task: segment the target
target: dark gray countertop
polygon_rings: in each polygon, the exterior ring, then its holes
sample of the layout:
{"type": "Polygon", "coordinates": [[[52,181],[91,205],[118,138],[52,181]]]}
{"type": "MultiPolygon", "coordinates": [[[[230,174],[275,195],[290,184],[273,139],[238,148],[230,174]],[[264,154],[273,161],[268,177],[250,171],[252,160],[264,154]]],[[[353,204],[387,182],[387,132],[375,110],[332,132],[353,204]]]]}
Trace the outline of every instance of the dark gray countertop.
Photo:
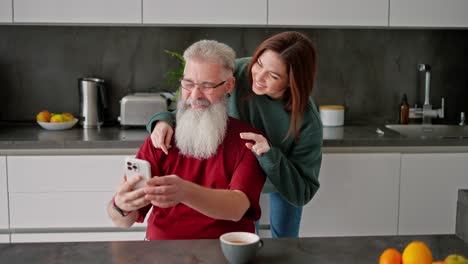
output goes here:
{"type": "Polygon", "coordinates": [[[107,127],[100,129],[85,129],[77,127],[67,130],[57,131],[45,130],[37,125],[25,124],[17,125],[6,125],[0,126],[0,149],[74,149],[107,148],[138,149],[149,134],[142,128],[121,129],[120,127],[107,127]]]}
{"type": "MultiPolygon", "coordinates": [[[[138,149],[144,140],[148,135],[144,128],[136,128],[122,129],[118,126],[110,127],[105,127],[101,129],[84,129],[77,127],[69,130],[59,131],[51,131],[42,129],[36,123],[20,124],[2,123],[0,126],[0,150],[19,150],[26,149],[31,150],[64,149],[138,149]]],[[[426,139],[416,138],[406,138],[386,128],[382,125],[368,125],[366,126],[349,126],[330,128],[324,128],[324,139],[323,144],[325,148],[344,147],[391,147],[402,146],[400,147],[455,146],[457,147],[464,146],[468,148],[468,139],[464,138],[452,139],[444,139],[430,138],[426,139]],[[376,133],[377,128],[381,129],[385,133],[383,135],[376,133]]]]}
{"type": "MultiPolygon", "coordinates": [[[[120,263],[124,264],[143,263],[227,263],[220,249],[219,240],[214,239],[210,240],[188,240],[148,241],[102,242],[45,243],[19,244],[0,244],[0,262],[15,264],[45,263],[49,264],[64,263],[80,263],[93,264],[120,263]]],[[[365,237],[313,238],[302,238],[264,239],[264,246],[259,251],[256,257],[251,263],[286,263],[290,264],[299,263],[326,263],[330,264],[343,263],[376,264],[383,250],[390,247],[396,248],[402,252],[405,246],[411,241],[418,240],[425,242],[431,250],[434,260],[443,260],[448,254],[456,254],[468,256],[468,245],[454,235],[429,235],[427,236],[387,236],[365,237]]]]}

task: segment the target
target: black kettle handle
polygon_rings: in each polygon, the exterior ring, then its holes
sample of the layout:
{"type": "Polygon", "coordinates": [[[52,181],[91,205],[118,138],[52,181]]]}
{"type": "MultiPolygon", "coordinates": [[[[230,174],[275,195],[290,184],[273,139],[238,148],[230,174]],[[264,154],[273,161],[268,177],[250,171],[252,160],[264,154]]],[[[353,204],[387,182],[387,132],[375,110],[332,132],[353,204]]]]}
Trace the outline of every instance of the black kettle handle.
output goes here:
{"type": "Polygon", "coordinates": [[[100,95],[101,103],[104,109],[107,109],[108,105],[107,104],[107,99],[104,83],[100,83],[99,86],[99,91],[100,95]]]}

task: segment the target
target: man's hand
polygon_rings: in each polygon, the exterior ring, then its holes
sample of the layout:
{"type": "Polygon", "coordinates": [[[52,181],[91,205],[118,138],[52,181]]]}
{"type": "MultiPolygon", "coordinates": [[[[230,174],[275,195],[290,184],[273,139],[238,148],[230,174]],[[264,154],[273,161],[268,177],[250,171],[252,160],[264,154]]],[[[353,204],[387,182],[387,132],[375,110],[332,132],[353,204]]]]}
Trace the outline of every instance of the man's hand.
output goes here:
{"type": "Polygon", "coordinates": [[[158,121],[155,126],[152,133],[151,134],[151,139],[152,143],[155,148],[160,148],[167,156],[168,152],[168,149],[172,147],[171,146],[170,144],[174,131],[173,129],[167,122],[163,121],[158,121]]]}
{"type": "Polygon", "coordinates": [[[249,132],[242,132],[244,133],[240,133],[240,138],[248,140],[251,140],[255,142],[255,144],[249,142],[245,144],[246,147],[251,150],[255,153],[260,156],[265,153],[269,151],[271,147],[270,146],[268,141],[263,135],[249,132]]]}
{"type": "Polygon", "coordinates": [[[143,188],[135,190],[136,185],[141,178],[141,176],[135,177],[129,180],[128,181],[125,175],[120,185],[114,199],[116,205],[121,209],[127,212],[131,212],[139,209],[151,203],[145,199],[145,193],[143,188]]]}
{"type": "Polygon", "coordinates": [[[144,188],[146,194],[144,198],[152,203],[155,206],[162,208],[166,208],[171,207],[176,205],[182,201],[184,197],[184,192],[185,180],[176,175],[169,175],[165,176],[156,176],[147,181],[148,186],[144,188]]]}

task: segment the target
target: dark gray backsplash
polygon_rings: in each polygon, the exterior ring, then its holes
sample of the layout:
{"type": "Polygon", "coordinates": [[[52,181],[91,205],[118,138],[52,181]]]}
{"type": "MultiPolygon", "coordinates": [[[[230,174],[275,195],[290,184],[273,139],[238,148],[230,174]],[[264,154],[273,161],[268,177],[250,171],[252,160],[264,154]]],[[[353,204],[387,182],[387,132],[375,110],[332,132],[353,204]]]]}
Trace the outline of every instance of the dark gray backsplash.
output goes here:
{"type": "MultiPolygon", "coordinates": [[[[107,113],[109,121],[115,120],[119,113],[119,99],[131,92],[159,91],[165,89],[174,90],[164,84],[165,72],[178,67],[178,60],[164,53],[165,49],[181,52],[193,42],[203,38],[214,39],[227,43],[235,49],[239,57],[251,55],[258,44],[270,35],[292,28],[151,27],[61,26],[6,26],[0,26],[0,121],[33,121],[36,113],[43,109],[58,112],[68,111],[77,114],[79,110],[77,81],[79,77],[99,77],[108,81],[109,108],[107,113]]],[[[438,109],[442,95],[446,98],[447,117],[442,123],[457,123],[459,112],[468,112],[468,30],[378,29],[318,29],[296,28],[310,36],[316,44],[318,55],[318,73],[313,94],[318,104],[343,104],[346,108],[346,124],[378,124],[397,121],[399,104],[403,93],[407,93],[410,105],[422,104],[424,95],[423,76],[417,72],[416,63],[426,63],[432,65],[431,103],[438,109]]]]}

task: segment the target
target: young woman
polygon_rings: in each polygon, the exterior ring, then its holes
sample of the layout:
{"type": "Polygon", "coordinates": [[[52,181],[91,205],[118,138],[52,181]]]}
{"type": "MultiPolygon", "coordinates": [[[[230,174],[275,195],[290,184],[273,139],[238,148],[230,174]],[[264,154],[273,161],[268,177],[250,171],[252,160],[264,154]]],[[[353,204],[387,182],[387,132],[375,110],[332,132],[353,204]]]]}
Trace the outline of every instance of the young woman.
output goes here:
{"type": "MultiPolygon", "coordinates": [[[[229,100],[229,115],[245,121],[264,132],[268,139],[259,134],[249,133],[241,133],[240,138],[252,140],[246,146],[254,152],[267,177],[263,192],[270,193],[270,222],[272,237],[298,237],[303,205],[310,201],[320,186],[318,179],[322,157],[322,125],[317,108],[311,96],[316,72],[316,53],[312,41],[306,36],[298,32],[283,32],[266,39],[257,49],[251,58],[237,59],[235,69],[236,86],[229,100]]],[[[167,153],[172,136],[173,116],[169,111],[155,114],[147,126],[154,145],[167,153]],[[166,122],[156,122],[162,120],[166,122]]]]}

